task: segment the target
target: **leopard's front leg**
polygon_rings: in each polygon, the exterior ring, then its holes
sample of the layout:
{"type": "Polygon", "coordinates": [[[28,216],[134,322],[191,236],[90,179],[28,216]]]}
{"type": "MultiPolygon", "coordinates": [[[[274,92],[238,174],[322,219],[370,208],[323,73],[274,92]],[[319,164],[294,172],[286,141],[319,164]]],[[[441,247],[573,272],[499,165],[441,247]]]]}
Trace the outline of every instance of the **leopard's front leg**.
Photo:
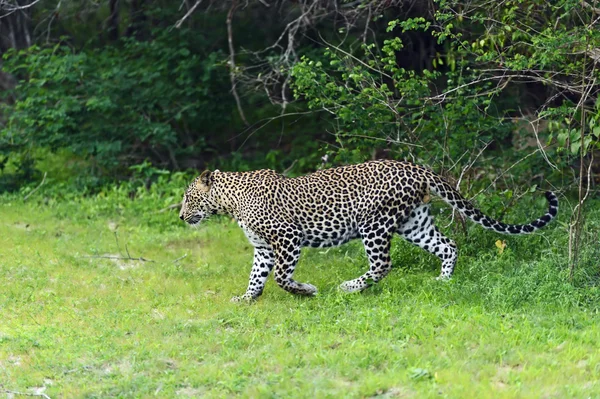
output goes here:
{"type": "Polygon", "coordinates": [[[316,287],[310,284],[297,282],[292,277],[301,252],[299,240],[290,239],[292,240],[274,243],[273,247],[275,256],[275,268],[274,277],[277,284],[283,289],[293,294],[310,296],[317,293],[316,287]]]}
{"type": "Polygon", "coordinates": [[[246,292],[241,296],[232,297],[232,301],[236,302],[241,301],[249,301],[258,298],[262,293],[269,274],[273,268],[275,258],[272,250],[269,245],[255,247],[253,264],[249,279],[249,283],[246,292]]]}

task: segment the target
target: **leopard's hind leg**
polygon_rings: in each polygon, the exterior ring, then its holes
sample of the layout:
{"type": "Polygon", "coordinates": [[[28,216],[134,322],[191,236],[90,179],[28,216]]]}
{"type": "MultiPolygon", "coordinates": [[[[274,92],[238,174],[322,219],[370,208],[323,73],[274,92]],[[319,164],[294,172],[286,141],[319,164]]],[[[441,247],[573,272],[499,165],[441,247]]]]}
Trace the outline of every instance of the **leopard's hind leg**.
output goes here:
{"type": "Polygon", "coordinates": [[[454,241],[444,236],[434,224],[433,218],[430,214],[430,208],[429,204],[422,204],[414,209],[411,213],[407,221],[402,224],[397,232],[408,241],[418,246],[439,257],[442,261],[441,272],[439,279],[447,279],[452,276],[458,255],[457,247],[454,241]]]}

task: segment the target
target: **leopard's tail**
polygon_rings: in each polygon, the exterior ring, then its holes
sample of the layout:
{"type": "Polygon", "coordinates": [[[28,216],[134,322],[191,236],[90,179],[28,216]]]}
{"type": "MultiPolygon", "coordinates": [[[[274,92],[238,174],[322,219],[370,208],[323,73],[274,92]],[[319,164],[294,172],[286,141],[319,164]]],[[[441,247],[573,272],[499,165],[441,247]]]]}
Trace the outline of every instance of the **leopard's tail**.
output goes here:
{"type": "Polygon", "coordinates": [[[553,192],[549,191],[544,193],[549,203],[548,211],[541,217],[529,223],[520,225],[506,224],[495,220],[485,215],[468,201],[455,189],[448,183],[439,176],[432,174],[430,181],[430,191],[441,198],[447,203],[465,216],[487,229],[506,234],[529,234],[545,226],[557,216],[558,210],[558,198],[553,192]]]}

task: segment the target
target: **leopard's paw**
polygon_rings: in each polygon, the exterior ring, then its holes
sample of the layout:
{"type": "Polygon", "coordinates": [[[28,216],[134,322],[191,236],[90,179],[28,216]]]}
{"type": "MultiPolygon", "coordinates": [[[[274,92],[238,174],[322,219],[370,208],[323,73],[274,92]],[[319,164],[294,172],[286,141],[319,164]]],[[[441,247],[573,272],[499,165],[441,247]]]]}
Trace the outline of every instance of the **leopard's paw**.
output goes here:
{"type": "Polygon", "coordinates": [[[249,295],[245,294],[244,295],[232,297],[230,301],[235,303],[239,303],[244,302],[249,303],[255,301],[256,299],[249,295]]]}
{"type": "Polygon", "coordinates": [[[359,292],[363,290],[368,287],[368,285],[361,281],[357,279],[356,280],[352,280],[344,282],[338,287],[343,291],[347,293],[350,293],[359,292]]]}

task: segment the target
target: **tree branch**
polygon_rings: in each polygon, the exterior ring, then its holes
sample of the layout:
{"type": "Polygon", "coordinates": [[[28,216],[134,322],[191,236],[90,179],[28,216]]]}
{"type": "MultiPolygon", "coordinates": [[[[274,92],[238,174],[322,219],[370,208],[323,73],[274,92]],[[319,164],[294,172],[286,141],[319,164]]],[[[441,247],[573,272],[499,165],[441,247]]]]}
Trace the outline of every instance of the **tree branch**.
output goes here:
{"type": "Polygon", "coordinates": [[[583,0],[580,2],[582,6],[589,9],[595,13],[598,14],[600,14],[600,8],[595,7],[584,0],[583,0]]]}
{"type": "Polygon", "coordinates": [[[287,176],[289,173],[293,168],[297,162],[299,160],[295,159],[289,167],[282,172],[282,175],[287,176]]]}
{"type": "Polygon", "coordinates": [[[230,55],[229,65],[230,69],[230,77],[232,94],[234,97],[240,117],[246,126],[250,126],[245,116],[238,93],[236,87],[236,77],[235,52],[233,44],[232,20],[234,12],[237,7],[237,0],[233,0],[232,4],[228,13],[226,21],[227,27],[228,39],[228,43],[230,55]]]}
{"type": "Polygon", "coordinates": [[[0,10],[7,10],[5,11],[13,12],[19,10],[23,10],[31,7],[40,1],[41,0],[36,0],[32,2],[32,3],[24,5],[14,4],[12,4],[6,1],[0,1],[0,10]]]}
{"type": "Polygon", "coordinates": [[[176,28],[180,28],[183,23],[195,10],[200,4],[203,1],[201,0],[197,0],[196,2],[187,12],[176,24],[175,26],[176,28]]]}

